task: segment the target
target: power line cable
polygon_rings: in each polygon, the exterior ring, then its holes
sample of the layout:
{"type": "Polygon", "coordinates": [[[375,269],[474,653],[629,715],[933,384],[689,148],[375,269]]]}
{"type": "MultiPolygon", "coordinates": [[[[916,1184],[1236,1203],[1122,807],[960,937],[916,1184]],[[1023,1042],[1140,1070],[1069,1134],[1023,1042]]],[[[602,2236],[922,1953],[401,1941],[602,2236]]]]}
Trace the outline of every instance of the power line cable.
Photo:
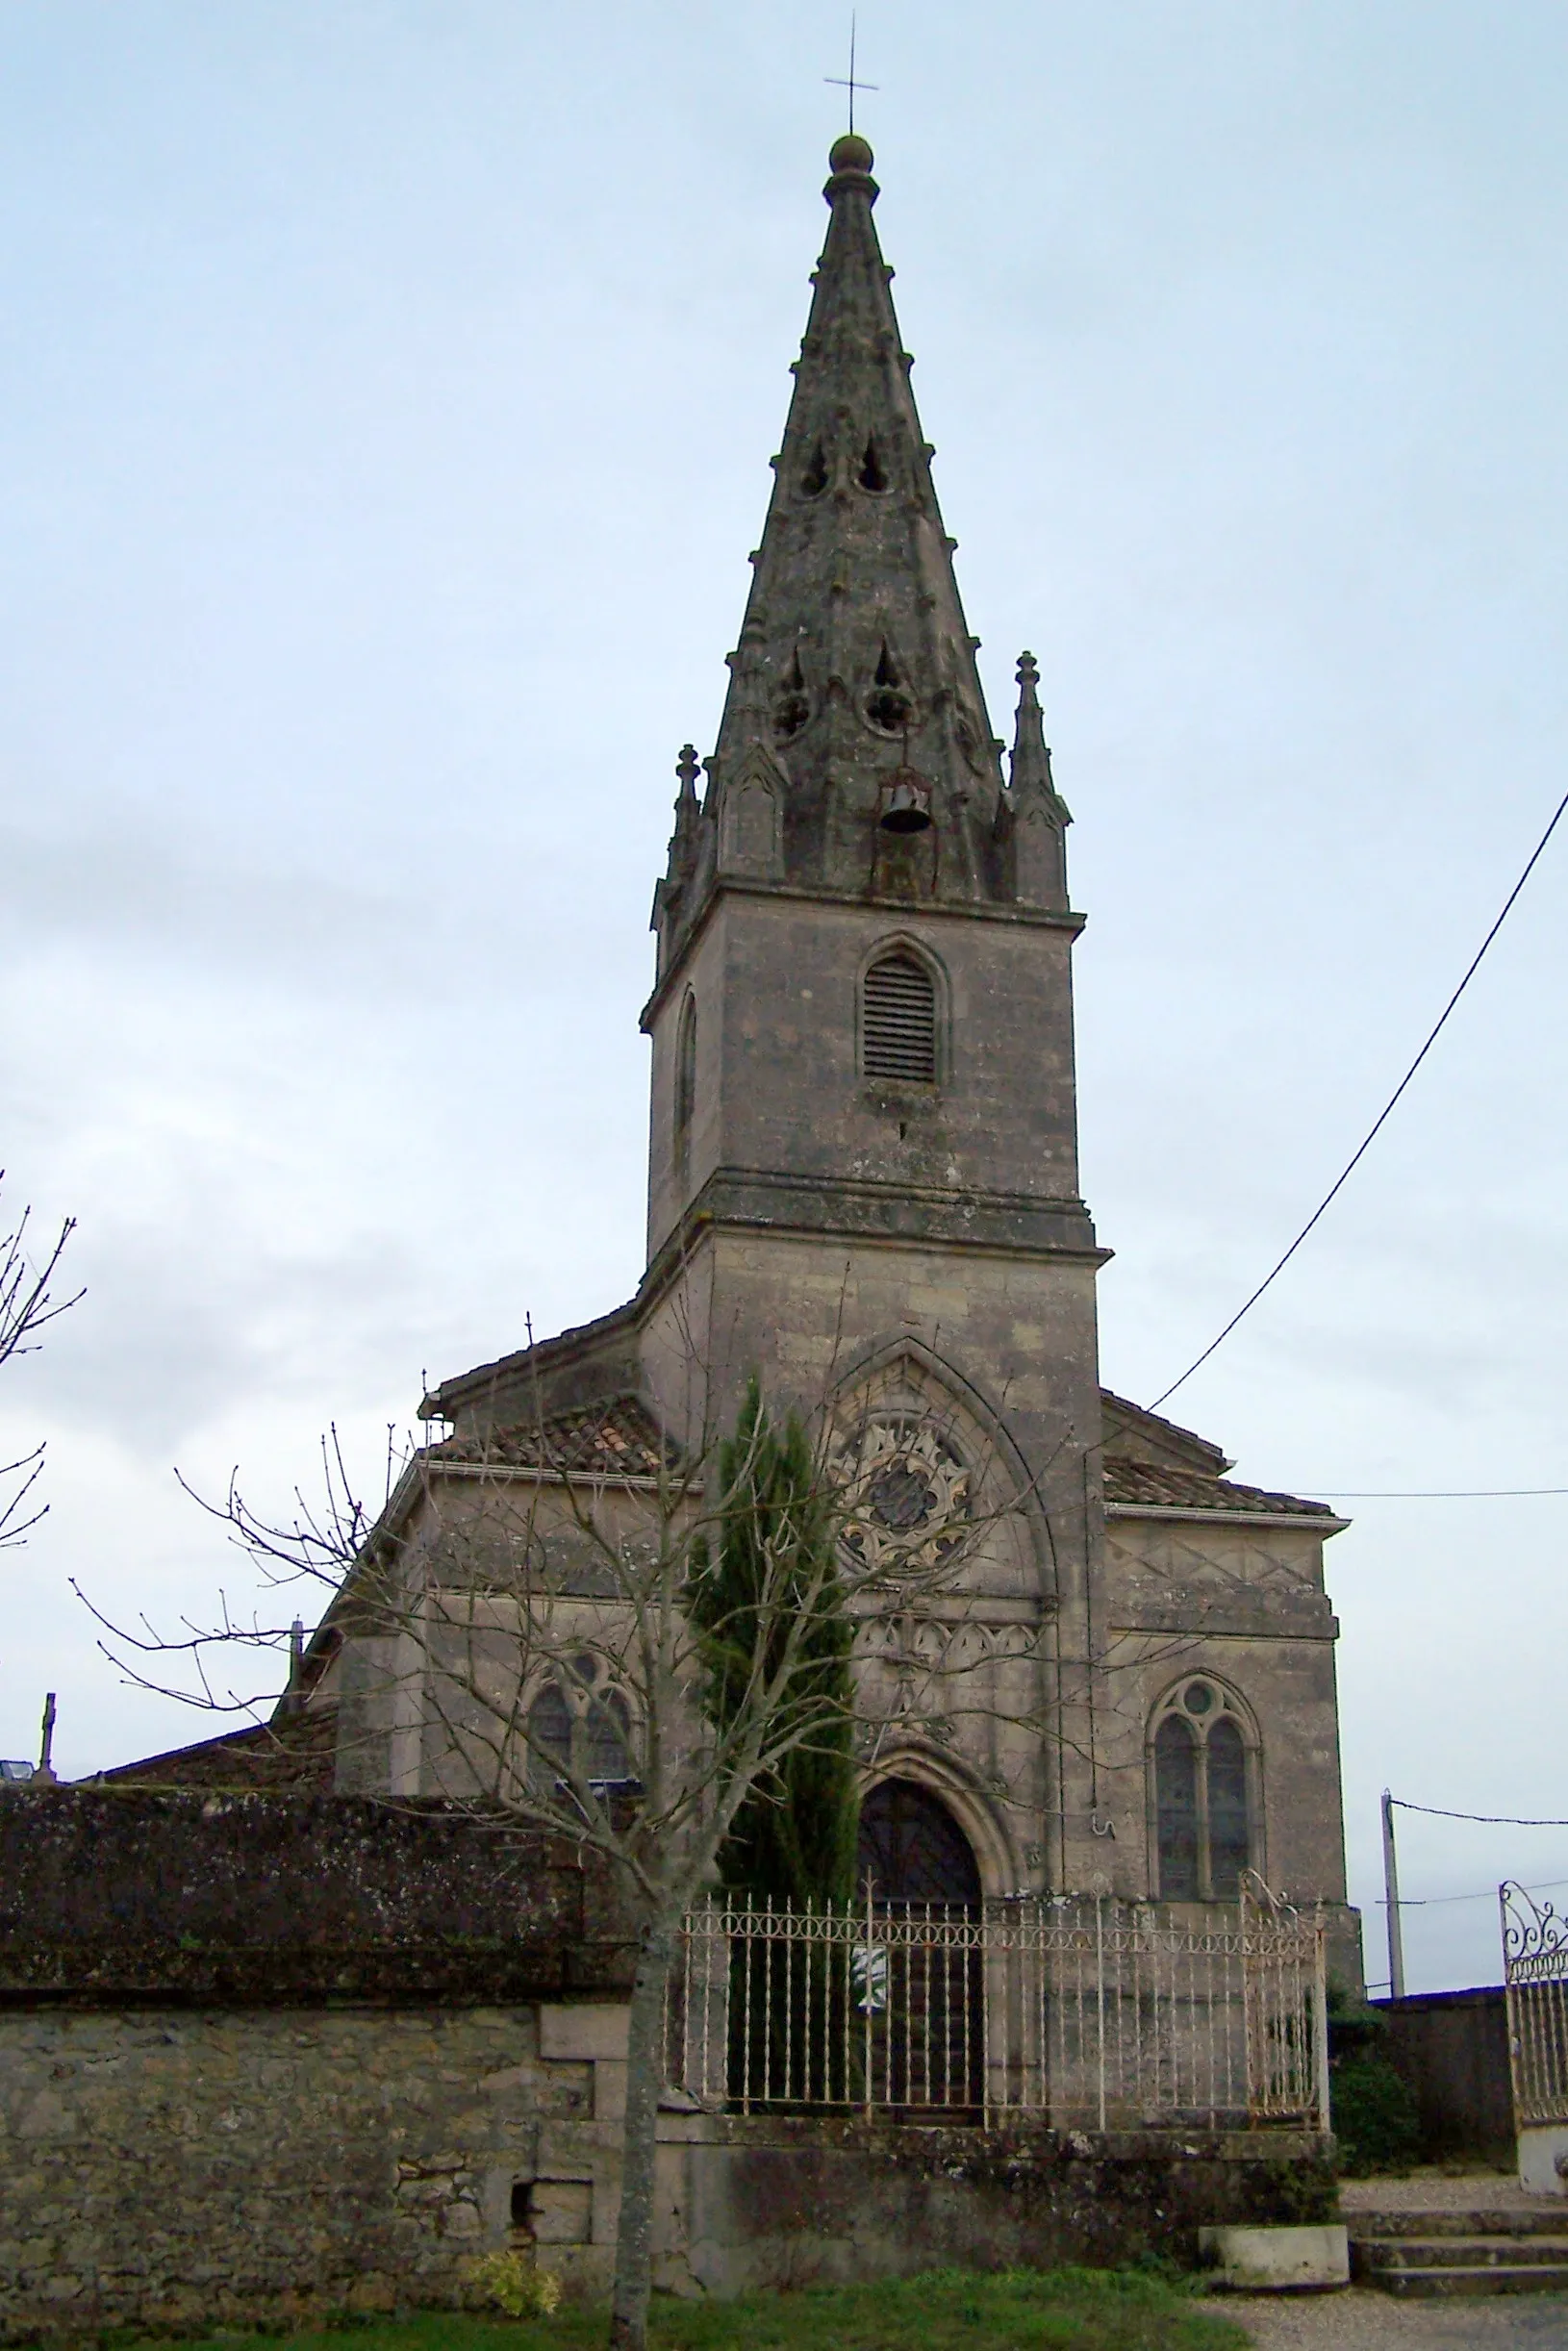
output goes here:
{"type": "MultiPolygon", "coordinates": [[[[1498,1887],[1492,1886],[1479,1892],[1439,1897],[1414,1898],[1402,1895],[1398,1898],[1401,1910],[1416,1907],[1440,1907],[1445,1905],[1487,1900],[1495,1903],[1498,1898],[1498,1887]]],[[[1521,1891],[1528,1893],[1555,1890],[1568,1883],[1568,1880],[1549,1882],[1543,1882],[1521,1887],[1521,1891]]],[[[1376,1897],[1373,1907],[1387,1908],[1387,1897],[1376,1897]]]]}
{"type": "Polygon", "coordinates": [[[1518,1503],[1529,1495],[1547,1493],[1568,1493],[1568,1486],[1398,1486],[1394,1488],[1357,1488],[1353,1486],[1336,1486],[1332,1479],[1302,1479],[1302,1486],[1311,1486],[1315,1493],[1332,1493],[1345,1503],[1518,1503]]]}
{"type": "Polygon", "coordinates": [[[1266,1276],[1215,1338],[1174,1382],[1153,1401],[1151,1410],[1156,1410],[1206,1362],[1273,1284],[1332,1203],[1406,1091],[1459,1001],[1523,890],[1568,807],[1566,792],[1462,977],[1406,1072],[1350,1160],[1300,1231],[1266,1276]]]}
{"type": "Polygon", "coordinates": [[[1423,1806],[1390,1796],[1387,1801],[1394,1807],[1429,1816],[1459,1820],[1486,1825],[1568,1828],[1568,1819],[1530,1819],[1502,1816],[1476,1815],[1467,1812],[1423,1806]]]}

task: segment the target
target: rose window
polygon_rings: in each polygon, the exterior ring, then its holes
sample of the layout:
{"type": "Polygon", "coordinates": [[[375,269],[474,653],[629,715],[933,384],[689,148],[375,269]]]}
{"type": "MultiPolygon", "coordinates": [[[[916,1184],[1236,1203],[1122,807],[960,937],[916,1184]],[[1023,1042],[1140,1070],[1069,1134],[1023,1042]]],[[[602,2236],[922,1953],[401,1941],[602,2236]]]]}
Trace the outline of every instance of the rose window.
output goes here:
{"type": "Polygon", "coordinates": [[[970,1515],[969,1473],[958,1454],[937,1427],[901,1416],[869,1421],[840,1449],[835,1469],[845,1506],[840,1537],[847,1554],[865,1570],[914,1574],[941,1565],[958,1547],[970,1515]]]}

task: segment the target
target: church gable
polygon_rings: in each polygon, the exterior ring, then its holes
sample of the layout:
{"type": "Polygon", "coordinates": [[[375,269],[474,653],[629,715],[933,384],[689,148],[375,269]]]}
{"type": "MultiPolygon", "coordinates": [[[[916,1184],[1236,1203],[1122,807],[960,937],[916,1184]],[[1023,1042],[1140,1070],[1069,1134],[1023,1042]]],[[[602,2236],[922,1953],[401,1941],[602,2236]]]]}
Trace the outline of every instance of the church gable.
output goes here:
{"type": "Polygon", "coordinates": [[[1217,1478],[1232,1465],[1220,1449],[1205,1439],[1103,1388],[1101,1392],[1103,1452],[1107,1467],[1114,1461],[1137,1461],[1155,1467],[1169,1467],[1217,1478]]]}

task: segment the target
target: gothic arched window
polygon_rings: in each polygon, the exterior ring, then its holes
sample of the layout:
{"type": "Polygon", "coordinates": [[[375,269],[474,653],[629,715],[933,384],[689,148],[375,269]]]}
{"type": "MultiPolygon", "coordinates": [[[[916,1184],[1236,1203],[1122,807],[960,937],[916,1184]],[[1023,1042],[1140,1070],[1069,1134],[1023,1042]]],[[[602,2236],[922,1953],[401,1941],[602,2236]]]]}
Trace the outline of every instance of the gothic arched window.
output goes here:
{"type": "Polygon", "coordinates": [[[586,1774],[593,1783],[623,1783],[632,1778],[629,1752],[629,1721],[624,1701],[614,1691],[590,1699],[582,1720],[586,1774]]]}
{"type": "Polygon", "coordinates": [[[536,1776],[543,1780],[570,1769],[573,1729],[572,1714],[559,1686],[553,1681],[546,1682],[529,1711],[528,1728],[531,1746],[531,1760],[536,1776]]]}
{"type": "Polygon", "coordinates": [[[562,1678],[545,1681],[528,1712],[531,1769],[536,1782],[546,1783],[572,1771],[597,1788],[612,1788],[632,1782],[630,1722],[625,1703],[617,1691],[597,1686],[598,1675],[594,1659],[574,1661],[562,1678]]]}
{"type": "Polygon", "coordinates": [[[1237,1704],[1211,1678],[1194,1675],[1177,1685],[1155,1711],[1151,1743],[1151,1822],[1159,1899],[1183,1901],[1237,1899],[1243,1871],[1256,1862],[1256,1750],[1237,1704]]]}
{"type": "Polygon", "coordinates": [[[689,993],[683,1002],[678,1024],[674,1084],[673,1120],[674,1159],[678,1176],[684,1181],[689,1165],[691,1131],[695,1110],[696,1076],[696,1017],[695,1000],[689,993]]]}
{"type": "Polygon", "coordinates": [[[934,1085],[938,1074],[937,989],[930,968],[908,948],[898,948],[877,958],[866,971],[862,986],[861,1044],[863,1074],[868,1078],[905,1084],[934,1085]]]}

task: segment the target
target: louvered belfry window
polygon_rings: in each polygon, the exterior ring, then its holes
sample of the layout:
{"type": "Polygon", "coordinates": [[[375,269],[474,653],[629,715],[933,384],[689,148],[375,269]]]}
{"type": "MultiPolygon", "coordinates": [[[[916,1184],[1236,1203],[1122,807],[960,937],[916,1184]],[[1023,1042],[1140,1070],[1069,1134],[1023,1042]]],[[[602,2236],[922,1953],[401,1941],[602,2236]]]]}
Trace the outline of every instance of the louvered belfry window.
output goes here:
{"type": "Polygon", "coordinates": [[[863,1057],[865,1076],[905,1083],[933,1084],[937,1076],[936,993],[932,975],[923,964],[908,951],[894,951],[873,964],[865,974],[863,999],[863,1057]]]}

